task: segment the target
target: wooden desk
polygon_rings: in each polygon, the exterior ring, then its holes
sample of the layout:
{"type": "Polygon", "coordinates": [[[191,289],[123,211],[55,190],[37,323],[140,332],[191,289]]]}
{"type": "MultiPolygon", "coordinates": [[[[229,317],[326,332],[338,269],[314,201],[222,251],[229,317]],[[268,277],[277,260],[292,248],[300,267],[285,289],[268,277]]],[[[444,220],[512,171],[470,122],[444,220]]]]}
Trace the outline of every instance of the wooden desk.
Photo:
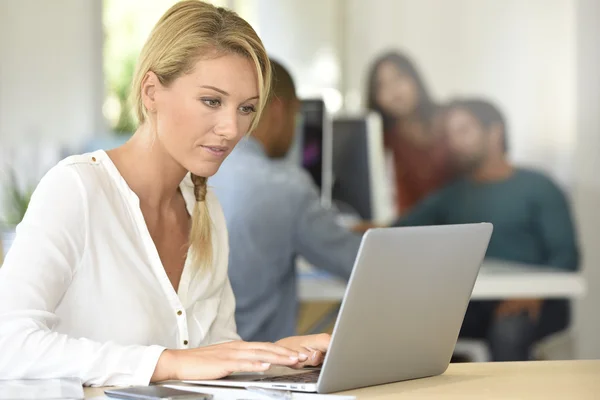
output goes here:
{"type": "Polygon", "coordinates": [[[398,383],[357,390],[349,392],[361,399],[393,400],[400,399],[484,399],[488,400],[501,399],[600,399],[600,361],[545,361],[543,362],[509,363],[485,363],[453,364],[444,375],[431,378],[398,383]]]}
{"type": "MultiPolygon", "coordinates": [[[[464,399],[484,399],[488,400],[501,399],[559,399],[596,400],[600,398],[600,361],[545,361],[541,362],[509,363],[488,363],[454,364],[441,376],[397,383],[343,392],[356,396],[358,400],[386,400],[409,399],[413,400],[464,399]]],[[[87,399],[102,395],[102,389],[85,389],[87,399]]]]}

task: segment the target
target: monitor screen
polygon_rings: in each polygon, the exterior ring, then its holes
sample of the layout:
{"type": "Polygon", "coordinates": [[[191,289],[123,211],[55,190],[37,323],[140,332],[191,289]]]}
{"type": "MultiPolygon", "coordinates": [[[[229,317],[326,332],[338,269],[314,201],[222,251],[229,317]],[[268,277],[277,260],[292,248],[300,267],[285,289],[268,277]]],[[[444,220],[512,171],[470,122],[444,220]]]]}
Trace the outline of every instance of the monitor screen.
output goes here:
{"type": "Polygon", "coordinates": [[[334,119],[333,126],[333,176],[332,199],[333,203],[340,212],[356,216],[366,220],[373,220],[373,213],[371,199],[371,175],[369,157],[369,143],[367,122],[365,118],[334,119]]]}
{"type": "Polygon", "coordinates": [[[322,100],[314,99],[302,100],[301,112],[302,116],[302,120],[301,135],[302,139],[301,156],[302,165],[309,173],[318,187],[322,188],[323,174],[324,142],[325,104],[322,100]]]}
{"type": "Polygon", "coordinates": [[[372,112],[367,115],[339,117],[333,121],[332,136],[333,145],[332,160],[332,202],[338,211],[351,217],[387,224],[393,220],[394,212],[393,203],[388,188],[389,184],[386,173],[383,140],[383,130],[380,116],[372,112]]]}

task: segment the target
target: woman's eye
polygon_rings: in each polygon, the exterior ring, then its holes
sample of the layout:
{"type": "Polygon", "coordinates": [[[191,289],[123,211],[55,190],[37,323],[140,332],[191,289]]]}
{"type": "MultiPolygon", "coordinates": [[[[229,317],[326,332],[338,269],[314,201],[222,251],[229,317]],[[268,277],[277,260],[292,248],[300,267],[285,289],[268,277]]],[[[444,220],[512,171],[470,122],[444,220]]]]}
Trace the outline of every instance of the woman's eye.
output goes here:
{"type": "Polygon", "coordinates": [[[241,108],[240,106],[240,110],[244,115],[248,115],[253,113],[256,111],[254,106],[242,106],[241,108]]]}
{"type": "Polygon", "coordinates": [[[208,106],[208,107],[215,108],[221,105],[221,104],[220,100],[216,99],[204,98],[206,99],[202,99],[202,102],[208,106]]]}

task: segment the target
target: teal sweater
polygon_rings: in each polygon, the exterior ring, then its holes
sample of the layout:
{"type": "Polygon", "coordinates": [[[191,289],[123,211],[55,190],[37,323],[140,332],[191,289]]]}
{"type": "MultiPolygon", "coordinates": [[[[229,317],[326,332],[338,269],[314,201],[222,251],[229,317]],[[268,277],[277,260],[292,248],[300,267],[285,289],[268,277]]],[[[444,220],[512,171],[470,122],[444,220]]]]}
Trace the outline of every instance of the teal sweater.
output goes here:
{"type": "Polygon", "coordinates": [[[562,191],[547,177],[539,173],[518,168],[511,177],[503,181],[488,183],[477,183],[467,179],[461,179],[434,194],[425,200],[397,222],[397,226],[434,225],[492,222],[494,229],[486,256],[488,258],[552,267],[564,270],[577,270],[579,262],[579,257],[574,228],[568,203],[562,191]]]}

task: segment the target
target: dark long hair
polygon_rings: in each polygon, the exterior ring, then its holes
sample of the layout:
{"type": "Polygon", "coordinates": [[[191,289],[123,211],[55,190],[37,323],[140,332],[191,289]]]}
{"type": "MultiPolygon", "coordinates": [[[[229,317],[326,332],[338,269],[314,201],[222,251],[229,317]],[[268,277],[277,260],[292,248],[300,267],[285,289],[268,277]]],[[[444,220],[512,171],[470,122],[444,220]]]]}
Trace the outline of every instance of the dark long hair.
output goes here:
{"type": "Polygon", "coordinates": [[[368,84],[368,108],[380,114],[383,118],[384,128],[386,131],[396,122],[395,118],[385,113],[377,103],[376,99],[377,83],[377,75],[379,68],[383,63],[388,62],[392,63],[401,71],[409,76],[415,81],[418,92],[418,103],[416,111],[418,118],[422,120],[425,124],[429,124],[430,120],[435,112],[436,106],[431,97],[425,83],[413,62],[405,55],[396,51],[389,51],[378,57],[373,63],[370,69],[368,84]]]}

